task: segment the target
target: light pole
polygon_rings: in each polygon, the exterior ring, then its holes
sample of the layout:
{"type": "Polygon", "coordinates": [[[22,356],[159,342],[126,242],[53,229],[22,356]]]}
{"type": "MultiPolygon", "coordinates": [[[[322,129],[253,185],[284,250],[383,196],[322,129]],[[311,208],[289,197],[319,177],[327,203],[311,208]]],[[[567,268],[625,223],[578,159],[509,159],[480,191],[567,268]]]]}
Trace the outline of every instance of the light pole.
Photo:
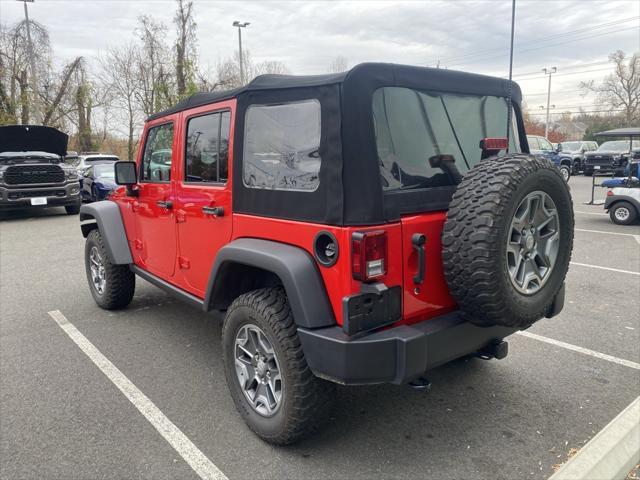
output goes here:
{"type": "Polygon", "coordinates": [[[35,58],[31,34],[30,24],[30,20],[29,20],[27,3],[34,3],[34,0],[16,0],[18,1],[22,1],[24,5],[25,22],[27,35],[27,45],[29,56],[31,75],[31,85],[34,97],[34,116],[36,120],[40,113],[39,104],[40,104],[37,91],[37,76],[35,64],[35,58]]]}
{"type": "Polygon", "coordinates": [[[554,67],[546,68],[543,69],[544,74],[549,76],[548,86],[547,103],[546,111],[545,134],[546,139],[548,134],[549,118],[550,100],[551,82],[551,78],[552,74],[556,72],[558,68],[554,67]]]}
{"type": "Polygon", "coordinates": [[[241,33],[241,28],[246,28],[251,22],[244,22],[234,21],[232,25],[233,26],[238,28],[239,55],[240,79],[240,83],[244,86],[244,79],[243,58],[241,33]]]}

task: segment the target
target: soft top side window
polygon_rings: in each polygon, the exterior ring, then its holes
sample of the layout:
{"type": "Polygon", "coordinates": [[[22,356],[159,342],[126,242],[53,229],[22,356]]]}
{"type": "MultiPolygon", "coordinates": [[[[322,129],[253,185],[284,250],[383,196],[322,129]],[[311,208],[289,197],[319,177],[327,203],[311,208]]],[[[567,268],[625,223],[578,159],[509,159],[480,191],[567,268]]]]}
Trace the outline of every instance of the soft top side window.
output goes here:
{"type": "Polygon", "coordinates": [[[229,143],[230,121],[231,115],[229,111],[223,111],[206,114],[188,120],[185,147],[185,182],[201,182],[224,183],[228,180],[228,165],[229,143]]]}
{"type": "Polygon", "coordinates": [[[295,102],[265,105],[252,105],[246,110],[243,155],[243,184],[250,188],[278,190],[315,191],[319,184],[319,173],[322,159],[319,152],[321,135],[321,107],[318,100],[312,99],[295,102]]]}
{"type": "Polygon", "coordinates": [[[145,143],[141,168],[141,181],[148,182],[166,182],[170,181],[172,158],[173,132],[173,123],[168,123],[152,127],[148,131],[145,143]]]}
{"type": "MultiPolygon", "coordinates": [[[[454,156],[456,169],[463,175],[481,160],[482,154],[479,144],[481,139],[489,137],[505,137],[507,121],[507,99],[500,97],[451,94],[421,91],[400,87],[384,87],[375,91],[373,98],[373,112],[379,165],[384,190],[399,190],[453,185],[455,181],[450,173],[436,165],[430,165],[429,158],[441,155],[454,156]]],[[[510,137],[510,152],[520,152],[520,145],[516,124],[516,116],[513,115],[510,137]]]]}

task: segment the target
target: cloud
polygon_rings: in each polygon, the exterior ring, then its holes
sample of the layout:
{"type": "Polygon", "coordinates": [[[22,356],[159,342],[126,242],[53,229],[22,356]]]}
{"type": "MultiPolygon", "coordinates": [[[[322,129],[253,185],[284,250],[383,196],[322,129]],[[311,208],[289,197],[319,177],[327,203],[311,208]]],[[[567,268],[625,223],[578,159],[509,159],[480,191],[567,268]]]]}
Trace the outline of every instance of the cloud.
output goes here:
{"type": "MultiPolygon", "coordinates": [[[[338,2],[328,1],[259,1],[225,2],[195,0],[201,64],[214,66],[218,61],[231,55],[237,48],[237,31],[231,25],[235,19],[252,23],[243,32],[243,45],[250,50],[255,61],[282,60],[293,73],[304,74],[323,73],[336,55],[345,56],[351,64],[367,61],[380,61],[434,66],[439,59],[443,67],[497,75],[507,75],[511,3],[507,1],[413,1],[401,2],[367,1],[338,2]]],[[[617,49],[631,52],[640,50],[640,3],[634,0],[604,1],[537,1],[517,0],[515,73],[539,72],[545,66],[558,66],[558,75],[554,79],[554,90],[561,92],[576,89],[580,80],[603,77],[607,72],[602,70],[572,75],[565,67],[606,61],[608,54],[617,49]],[[632,16],[637,19],[624,23],[612,23],[632,16]],[[611,21],[609,27],[591,28],[611,21]]],[[[172,20],[175,9],[175,1],[95,0],[89,1],[37,0],[29,5],[31,16],[49,28],[56,59],[67,61],[76,56],[96,57],[100,50],[131,40],[139,15],[149,14],[161,20],[167,25],[167,39],[174,39],[172,20]]],[[[0,21],[4,24],[16,22],[23,17],[23,5],[13,0],[0,0],[0,21]]],[[[525,94],[546,91],[546,80],[541,74],[517,78],[525,94]]],[[[557,103],[565,105],[590,103],[575,92],[557,94],[557,103]]],[[[542,96],[528,97],[529,103],[537,103],[542,96]]],[[[595,66],[583,70],[598,70],[595,66]]]]}

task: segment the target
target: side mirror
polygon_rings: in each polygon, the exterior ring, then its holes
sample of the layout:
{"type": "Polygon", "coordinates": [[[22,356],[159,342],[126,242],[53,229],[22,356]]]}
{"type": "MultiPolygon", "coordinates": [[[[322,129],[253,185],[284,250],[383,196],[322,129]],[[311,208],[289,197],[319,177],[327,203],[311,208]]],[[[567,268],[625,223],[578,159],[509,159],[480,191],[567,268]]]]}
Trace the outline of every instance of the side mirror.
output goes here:
{"type": "Polygon", "coordinates": [[[124,185],[129,187],[137,184],[137,165],[135,162],[127,161],[119,161],[115,163],[114,167],[115,173],[115,180],[116,184],[120,185],[124,185]]]}

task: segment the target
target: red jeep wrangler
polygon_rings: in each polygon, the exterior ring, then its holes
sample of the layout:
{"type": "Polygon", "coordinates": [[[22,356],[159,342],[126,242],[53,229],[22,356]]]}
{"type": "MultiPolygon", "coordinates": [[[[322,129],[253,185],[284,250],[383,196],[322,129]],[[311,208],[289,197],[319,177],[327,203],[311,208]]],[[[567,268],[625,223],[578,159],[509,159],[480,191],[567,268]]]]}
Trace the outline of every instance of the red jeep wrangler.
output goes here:
{"type": "Polygon", "coordinates": [[[563,309],[565,278],[572,250],[574,221],[569,190],[557,168],[547,160],[529,155],[522,119],[519,88],[502,79],[445,70],[385,64],[362,64],[345,73],[316,76],[262,75],[243,88],[226,92],[200,93],[147,120],[137,162],[116,163],[117,189],[108,200],[81,207],[87,277],[92,295],[100,308],[125,308],[134,296],[135,274],[204,311],[225,311],[222,339],[226,379],[235,405],[250,428],[270,443],[293,443],[319,426],[329,411],[335,383],[350,385],[419,382],[427,370],[471,353],[500,358],[506,355],[505,337],[563,309]],[[507,134],[509,104],[512,108],[510,130],[507,134]]]}

